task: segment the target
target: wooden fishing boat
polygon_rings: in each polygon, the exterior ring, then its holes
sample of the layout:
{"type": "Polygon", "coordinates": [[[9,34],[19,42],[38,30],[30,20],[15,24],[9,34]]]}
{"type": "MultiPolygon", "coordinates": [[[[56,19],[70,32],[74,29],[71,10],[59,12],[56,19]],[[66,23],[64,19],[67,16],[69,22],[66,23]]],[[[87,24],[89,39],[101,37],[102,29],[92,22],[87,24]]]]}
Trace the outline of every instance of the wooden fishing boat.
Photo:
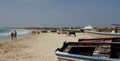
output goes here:
{"type": "Polygon", "coordinates": [[[119,37],[116,37],[112,38],[102,38],[86,39],[79,39],[78,42],[64,42],[62,47],[57,49],[56,49],[55,53],[58,59],[58,61],[83,61],[81,60],[86,61],[120,61],[120,39],[119,37]]]}

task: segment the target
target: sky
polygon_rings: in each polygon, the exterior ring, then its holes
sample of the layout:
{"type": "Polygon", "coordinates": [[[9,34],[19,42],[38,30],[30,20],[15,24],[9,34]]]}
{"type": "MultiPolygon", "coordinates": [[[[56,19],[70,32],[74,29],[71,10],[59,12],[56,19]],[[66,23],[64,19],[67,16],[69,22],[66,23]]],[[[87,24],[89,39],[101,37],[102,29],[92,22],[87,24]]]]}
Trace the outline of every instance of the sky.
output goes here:
{"type": "Polygon", "coordinates": [[[72,27],[76,27],[88,25],[97,26],[108,25],[118,23],[116,24],[120,24],[120,0],[0,0],[0,27],[42,27],[46,26],[49,27],[66,27],[64,26],[72,27]]]}

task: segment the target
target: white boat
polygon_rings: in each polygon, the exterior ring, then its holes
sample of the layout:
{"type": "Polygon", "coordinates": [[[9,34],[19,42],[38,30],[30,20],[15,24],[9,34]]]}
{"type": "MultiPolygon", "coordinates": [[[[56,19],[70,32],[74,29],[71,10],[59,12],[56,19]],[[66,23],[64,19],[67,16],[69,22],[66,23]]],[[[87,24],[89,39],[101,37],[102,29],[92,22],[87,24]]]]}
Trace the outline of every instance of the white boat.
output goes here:
{"type": "Polygon", "coordinates": [[[120,33],[115,33],[114,31],[112,32],[102,32],[90,31],[85,31],[85,33],[98,34],[103,35],[107,35],[116,36],[120,36],[120,33]]]}

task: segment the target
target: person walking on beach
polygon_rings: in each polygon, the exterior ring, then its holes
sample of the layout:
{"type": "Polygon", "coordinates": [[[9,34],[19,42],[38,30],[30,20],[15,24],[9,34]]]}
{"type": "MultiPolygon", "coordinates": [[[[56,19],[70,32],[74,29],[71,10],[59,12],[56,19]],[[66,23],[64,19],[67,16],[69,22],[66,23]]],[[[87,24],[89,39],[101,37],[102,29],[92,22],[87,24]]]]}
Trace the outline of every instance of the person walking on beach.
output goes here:
{"type": "Polygon", "coordinates": [[[17,33],[15,29],[14,34],[14,39],[17,39],[17,33]]]}
{"type": "Polygon", "coordinates": [[[14,36],[14,33],[12,31],[10,35],[12,40],[13,40],[14,36]]]}

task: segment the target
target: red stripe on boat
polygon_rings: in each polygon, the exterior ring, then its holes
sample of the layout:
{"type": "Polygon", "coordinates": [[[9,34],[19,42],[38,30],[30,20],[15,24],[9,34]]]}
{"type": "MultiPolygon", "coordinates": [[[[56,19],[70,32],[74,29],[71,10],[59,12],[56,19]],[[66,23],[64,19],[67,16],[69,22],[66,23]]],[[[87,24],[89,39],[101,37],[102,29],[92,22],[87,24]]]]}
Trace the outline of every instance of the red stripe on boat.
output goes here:
{"type": "Polygon", "coordinates": [[[58,60],[62,60],[69,61],[76,61],[74,60],[63,58],[58,57],[58,60]]]}

